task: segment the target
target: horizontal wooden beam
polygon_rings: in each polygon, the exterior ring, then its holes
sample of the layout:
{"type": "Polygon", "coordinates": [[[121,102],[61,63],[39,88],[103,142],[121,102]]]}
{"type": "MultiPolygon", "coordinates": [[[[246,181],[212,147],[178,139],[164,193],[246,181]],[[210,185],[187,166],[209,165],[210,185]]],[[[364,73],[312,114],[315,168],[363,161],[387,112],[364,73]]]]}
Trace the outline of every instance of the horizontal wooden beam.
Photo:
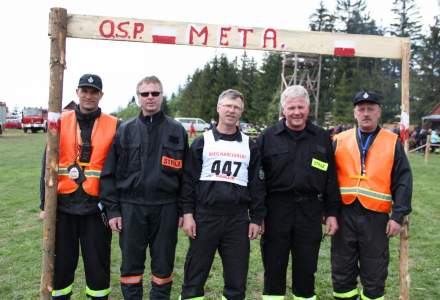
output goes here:
{"type": "Polygon", "coordinates": [[[68,37],[76,38],[105,40],[172,44],[207,47],[227,48],[304,53],[328,55],[366,57],[398,59],[402,59],[402,44],[407,38],[390,37],[337,33],[306,31],[283,30],[272,28],[259,28],[228,25],[218,25],[199,23],[176,22],[115,17],[69,14],[67,32],[68,37]]]}

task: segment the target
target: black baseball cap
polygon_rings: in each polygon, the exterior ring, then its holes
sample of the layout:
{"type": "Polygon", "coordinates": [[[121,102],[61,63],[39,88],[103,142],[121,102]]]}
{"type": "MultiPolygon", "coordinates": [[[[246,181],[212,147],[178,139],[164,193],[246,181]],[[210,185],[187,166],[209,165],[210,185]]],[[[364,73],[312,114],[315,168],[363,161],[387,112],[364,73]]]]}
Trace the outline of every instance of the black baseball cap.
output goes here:
{"type": "Polygon", "coordinates": [[[103,87],[101,78],[97,75],[93,74],[85,74],[80,77],[78,85],[78,88],[83,87],[91,87],[97,89],[98,91],[102,91],[102,87],[103,87]]]}
{"type": "Polygon", "coordinates": [[[374,103],[380,105],[380,98],[381,98],[379,94],[375,92],[371,91],[359,91],[355,96],[353,100],[353,104],[356,105],[362,102],[369,102],[374,103]]]}

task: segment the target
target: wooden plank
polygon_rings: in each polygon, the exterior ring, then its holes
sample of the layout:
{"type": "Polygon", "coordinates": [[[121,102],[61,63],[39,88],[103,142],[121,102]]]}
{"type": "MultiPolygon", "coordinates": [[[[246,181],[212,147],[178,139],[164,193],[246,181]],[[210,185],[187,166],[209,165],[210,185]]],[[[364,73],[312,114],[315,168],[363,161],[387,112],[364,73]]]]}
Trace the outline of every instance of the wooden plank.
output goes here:
{"type": "Polygon", "coordinates": [[[153,43],[160,43],[209,47],[232,48],[273,51],[282,51],[328,55],[334,55],[336,46],[341,56],[348,56],[381,58],[402,59],[401,44],[407,38],[387,37],[379,36],[321,32],[294,31],[271,28],[254,28],[229,25],[221,25],[153,20],[146,20],[129,18],[68,14],[67,37],[78,38],[153,43]]]}

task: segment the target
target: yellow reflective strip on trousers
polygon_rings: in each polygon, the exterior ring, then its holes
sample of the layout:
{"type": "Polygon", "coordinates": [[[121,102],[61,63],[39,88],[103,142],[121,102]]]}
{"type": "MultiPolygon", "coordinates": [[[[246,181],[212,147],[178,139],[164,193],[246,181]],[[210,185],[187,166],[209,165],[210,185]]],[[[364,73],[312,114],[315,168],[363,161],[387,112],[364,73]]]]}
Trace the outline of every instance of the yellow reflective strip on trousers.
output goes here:
{"type": "Polygon", "coordinates": [[[111,288],[109,288],[101,290],[93,290],[86,286],[86,290],[85,291],[86,295],[88,295],[94,297],[102,297],[106,296],[111,293],[111,288]]]}
{"type": "Polygon", "coordinates": [[[315,294],[314,296],[307,298],[301,297],[293,295],[293,300],[315,300],[317,299],[315,294]]]}
{"type": "Polygon", "coordinates": [[[263,295],[262,298],[262,300],[284,300],[284,296],[274,295],[263,295]]]}
{"type": "Polygon", "coordinates": [[[335,292],[334,290],[333,295],[334,297],[343,298],[348,298],[358,295],[359,293],[357,288],[356,288],[351,291],[343,293],[335,292]]]}
{"type": "Polygon", "coordinates": [[[204,298],[204,296],[190,298],[186,298],[184,299],[180,296],[179,295],[179,300],[203,300],[204,298]]]}
{"type": "Polygon", "coordinates": [[[361,291],[361,299],[364,300],[383,300],[385,299],[384,296],[383,296],[376,298],[370,298],[364,295],[363,291],[361,291]]]}
{"type": "Polygon", "coordinates": [[[63,289],[57,290],[53,290],[51,293],[52,297],[62,296],[67,295],[72,292],[73,284],[70,285],[63,289]]]}

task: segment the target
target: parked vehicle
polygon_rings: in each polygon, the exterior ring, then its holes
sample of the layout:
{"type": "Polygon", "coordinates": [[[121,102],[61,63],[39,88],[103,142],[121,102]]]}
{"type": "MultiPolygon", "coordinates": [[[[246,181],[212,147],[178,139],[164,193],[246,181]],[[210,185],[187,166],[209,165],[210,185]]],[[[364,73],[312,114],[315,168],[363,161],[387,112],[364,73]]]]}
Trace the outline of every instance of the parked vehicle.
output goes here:
{"type": "Polygon", "coordinates": [[[22,125],[23,131],[26,133],[29,129],[33,133],[37,132],[42,129],[45,133],[47,130],[47,109],[40,108],[34,107],[24,107],[22,113],[22,125]]]}
{"type": "Polygon", "coordinates": [[[198,132],[201,132],[209,129],[210,124],[205,121],[202,119],[198,118],[182,117],[183,118],[180,117],[176,118],[175,119],[175,120],[181,123],[187,132],[188,131],[190,130],[191,123],[194,123],[195,130],[198,132]]]}
{"type": "Polygon", "coordinates": [[[0,102],[0,134],[2,134],[3,133],[5,128],[4,129],[4,124],[6,121],[7,112],[7,108],[6,103],[2,102],[0,102]]]}
{"type": "Polygon", "coordinates": [[[4,123],[4,127],[8,129],[22,129],[22,126],[20,118],[16,116],[9,116],[6,118],[6,122],[4,123]]]}

